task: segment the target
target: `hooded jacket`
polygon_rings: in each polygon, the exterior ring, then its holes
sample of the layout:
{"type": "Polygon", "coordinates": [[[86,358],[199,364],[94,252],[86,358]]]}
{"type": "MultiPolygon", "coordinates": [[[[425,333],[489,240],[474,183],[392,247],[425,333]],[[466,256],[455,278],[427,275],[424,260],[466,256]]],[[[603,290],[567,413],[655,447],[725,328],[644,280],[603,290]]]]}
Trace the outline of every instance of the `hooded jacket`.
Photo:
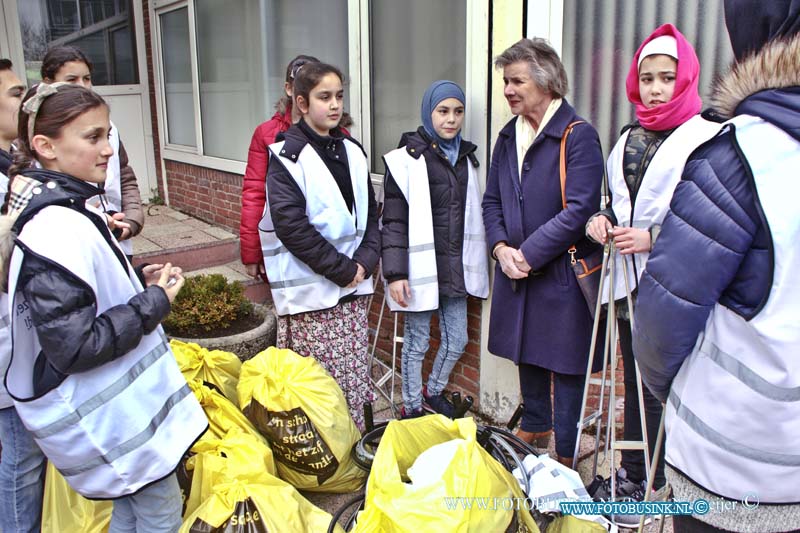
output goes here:
{"type": "Polygon", "coordinates": [[[19,178],[9,210],[16,216],[12,232],[1,236],[14,242],[8,270],[13,351],[4,383],[15,402],[17,412],[39,447],[77,492],[88,498],[116,498],[128,495],[171,474],[189,447],[207,429],[207,419],[180,372],[159,323],[169,311],[169,300],[159,285],[143,289],[106,224],[105,216],[93,207],[86,207],[86,199],[98,191],[93,185],[52,170],[28,169],[19,178]]]}
{"type": "MultiPolygon", "coordinates": [[[[421,127],[415,132],[405,133],[398,146],[405,147],[409,155],[415,159],[424,157],[428,173],[428,184],[430,191],[439,293],[449,297],[463,297],[467,295],[464,279],[462,248],[464,239],[465,209],[467,186],[468,165],[479,166],[475,154],[476,147],[473,143],[462,140],[455,168],[437,148],[421,127]]],[[[387,167],[385,178],[385,197],[382,218],[382,269],[385,279],[389,282],[408,278],[408,231],[409,205],[387,167]]]]}
{"type": "MultiPolygon", "coordinates": [[[[378,216],[372,183],[368,180],[368,220],[366,230],[359,246],[351,258],[338,252],[309,221],[307,212],[306,199],[294,179],[279,158],[271,157],[268,168],[267,181],[269,211],[264,217],[270,217],[269,225],[274,226],[275,234],[295,257],[307,265],[314,271],[341,287],[346,287],[355,277],[357,270],[357,263],[362,265],[369,276],[377,265],[380,252],[380,233],[377,222],[378,216]]],[[[296,160],[300,153],[310,141],[298,126],[294,125],[285,132],[283,150],[290,161],[296,160]]],[[[306,179],[313,183],[315,176],[307,176],[306,179]]],[[[358,144],[354,139],[347,137],[352,142],[358,144]]]]}
{"type": "MultiPolygon", "coordinates": [[[[720,528],[738,531],[783,531],[800,527],[800,506],[792,485],[778,478],[782,475],[792,476],[799,461],[793,429],[800,414],[796,359],[800,346],[773,350],[797,336],[775,330],[771,336],[758,333],[759,342],[742,342],[736,351],[763,354],[750,362],[704,347],[715,331],[720,315],[737,324],[737,336],[760,331],[766,322],[779,326],[796,319],[800,310],[795,304],[772,305],[795,287],[783,284],[775,267],[785,260],[774,251],[796,247],[786,233],[773,233],[799,217],[796,196],[786,194],[781,210],[795,213],[781,218],[781,227],[772,229],[766,220],[776,215],[762,204],[757,183],[764,183],[764,170],[744,154],[754,147],[739,145],[736,124],[746,121],[770,135],[782,136],[792,146],[770,154],[771,146],[757,146],[767,160],[777,161],[800,153],[800,35],[790,39],[771,41],[755,54],[744,59],[717,82],[712,99],[715,112],[724,119],[734,119],[734,125],[724,127],[718,136],[699,147],[687,162],[682,180],[676,189],[658,241],[640,283],[633,344],[643,379],[655,396],[671,405],[667,423],[667,462],[672,468],[678,460],[682,469],[671,481],[681,499],[719,495],[733,500],[740,499],[736,491],[748,489],[747,479],[755,467],[772,484],[761,493],[758,512],[709,514],[702,519],[720,528]],[[740,399],[713,397],[703,382],[715,385],[732,377],[731,387],[741,387],[740,399]],[[706,406],[697,395],[705,394],[718,413],[713,419],[687,412],[685,405],[706,406]],[[760,431],[740,437],[741,428],[760,426],[760,431]],[[716,468],[721,456],[726,458],[724,472],[716,468]],[[695,364],[695,372],[682,371],[683,366],[695,364]],[[724,413],[735,413],[733,424],[724,413]],[[696,439],[686,451],[686,439],[696,439]],[[783,416],[791,409],[796,415],[783,416]]],[[[793,179],[786,172],[777,179],[793,179]]]]}

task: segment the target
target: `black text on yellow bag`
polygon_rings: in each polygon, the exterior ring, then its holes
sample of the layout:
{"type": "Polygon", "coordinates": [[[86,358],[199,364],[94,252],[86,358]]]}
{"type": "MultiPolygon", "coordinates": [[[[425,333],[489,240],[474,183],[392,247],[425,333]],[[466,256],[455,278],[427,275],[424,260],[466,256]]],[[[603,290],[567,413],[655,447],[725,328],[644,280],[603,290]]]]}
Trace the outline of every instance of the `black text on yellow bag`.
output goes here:
{"type": "Polygon", "coordinates": [[[277,461],[298,472],[317,477],[318,484],[322,484],[335,474],[339,466],[339,462],[328,445],[303,410],[299,408],[281,412],[267,411],[257,402],[252,402],[244,409],[244,413],[269,440],[277,461]]]}

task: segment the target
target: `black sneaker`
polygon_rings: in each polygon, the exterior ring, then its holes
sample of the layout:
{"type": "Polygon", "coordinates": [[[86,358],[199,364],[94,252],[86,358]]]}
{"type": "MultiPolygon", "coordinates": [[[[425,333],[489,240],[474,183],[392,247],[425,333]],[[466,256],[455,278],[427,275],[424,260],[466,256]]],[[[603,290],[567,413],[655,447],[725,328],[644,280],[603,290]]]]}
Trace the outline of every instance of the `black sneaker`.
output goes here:
{"type": "Polygon", "coordinates": [[[409,419],[418,418],[426,415],[425,411],[421,407],[407,412],[405,408],[406,407],[402,407],[400,413],[400,419],[409,419]]]}
{"type": "Polygon", "coordinates": [[[427,391],[423,391],[424,404],[433,411],[449,418],[453,417],[455,409],[452,403],[445,398],[443,394],[433,395],[428,395],[427,391]]]}
{"type": "MultiPolygon", "coordinates": [[[[616,473],[616,498],[611,498],[611,479],[598,476],[587,486],[587,491],[594,501],[601,501],[606,502],[614,500],[620,502],[624,501],[628,502],[643,501],[646,485],[642,483],[634,483],[627,478],[627,474],[624,468],[619,468],[616,473]]],[[[640,514],[621,514],[617,515],[606,516],[610,521],[620,527],[633,528],[637,528],[641,518],[640,514]]],[[[645,523],[649,523],[649,517],[646,517],[645,523]]]]}

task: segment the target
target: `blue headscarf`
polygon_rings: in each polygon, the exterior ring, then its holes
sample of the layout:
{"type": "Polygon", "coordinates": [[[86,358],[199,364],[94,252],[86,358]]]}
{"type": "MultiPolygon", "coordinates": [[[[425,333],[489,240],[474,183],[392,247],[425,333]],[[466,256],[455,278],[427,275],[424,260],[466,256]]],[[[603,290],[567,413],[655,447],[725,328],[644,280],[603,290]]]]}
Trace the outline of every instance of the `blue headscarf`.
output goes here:
{"type": "Polygon", "coordinates": [[[463,91],[455,82],[444,80],[440,80],[431,84],[425,92],[423,96],[421,108],[421,116],[423,128],[432,139],[436,140],[449,161],[454,166],[457,160],[460,148],[461,138],[461,131],[452,139],[447,140],[440,137],[436,134],[432,122],[431,116],[433,111],[440,102],[449,98],[454,98],[465,105],[465,96],[463,91]]]}

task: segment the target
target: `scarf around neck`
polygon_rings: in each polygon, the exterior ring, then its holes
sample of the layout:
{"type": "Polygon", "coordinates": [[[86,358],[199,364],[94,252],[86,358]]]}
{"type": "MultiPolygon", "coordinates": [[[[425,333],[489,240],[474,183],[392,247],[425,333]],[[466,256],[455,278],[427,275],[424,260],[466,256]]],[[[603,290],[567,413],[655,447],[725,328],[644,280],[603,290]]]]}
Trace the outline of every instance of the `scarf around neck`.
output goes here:
{"type": "Polygon", "coordinates": [[[648,37],[644,40],[633,57],[630,69],[626,81],[627,96],[630,102],[635,105],[637,118],[642,126],[650,130],[661,131],[672,129],[682,124],[701,111],[702,103],[698,90],[700,67],[698,58],[692,46],[680,32],[671,24],[664,24],[658,28],[648,37]],[[649,109],[643,104],[639,90],[639,73],[638,62],[640,54],[645,45],[652,40],[663,35],[668,35],[676,38],[678,55],[674,93],[670,101],[649,109]]]}
{"type": "Polygon", "coordinates": [[[433,111],[440,102],[449,98],[454,98],[465,105],[465,98],[463,90],[455,82],[444,80],[438,80],[430,85],[423,95],[421,110],[421,114],[422,126],[431,139],[436,140],[452,166],[456,164],[460,150],[461,138],[461,131],[452,139],[443,139],[437,135],[433,126],[431,116],[433,111]]]}

